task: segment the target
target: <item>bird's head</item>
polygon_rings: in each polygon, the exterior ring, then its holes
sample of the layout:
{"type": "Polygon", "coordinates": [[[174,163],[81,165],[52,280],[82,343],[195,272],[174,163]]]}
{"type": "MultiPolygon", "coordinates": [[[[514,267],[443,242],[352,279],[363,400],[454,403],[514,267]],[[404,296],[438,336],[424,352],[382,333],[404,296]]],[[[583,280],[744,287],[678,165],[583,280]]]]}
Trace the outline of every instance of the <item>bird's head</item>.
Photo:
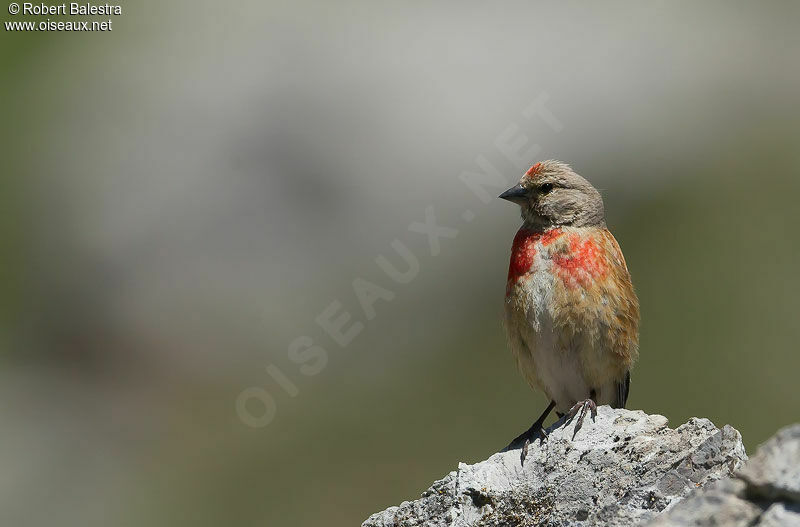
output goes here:
{"type": "Polygon", "coordinates": [[[576,173],[565,163],[553,160],[535,163],[522,177],[517,185],[502,193],[499,197],[520,205],[522,218],[527,225],[534,228],[547,228],[553,226],[604,226],[604,208],[601,195],[588,181],[576,173]]]}

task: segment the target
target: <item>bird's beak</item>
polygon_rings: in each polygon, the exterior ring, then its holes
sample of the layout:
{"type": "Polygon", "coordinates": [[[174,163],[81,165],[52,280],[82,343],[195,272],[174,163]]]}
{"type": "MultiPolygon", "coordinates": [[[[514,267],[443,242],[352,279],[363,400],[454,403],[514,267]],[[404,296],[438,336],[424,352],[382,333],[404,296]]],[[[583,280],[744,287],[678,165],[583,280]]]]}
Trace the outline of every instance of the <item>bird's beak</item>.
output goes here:
{"type": "Polygon", "coordinates": [[[527,191],[521,184],[517,184],[504,192],[497,197],[507,200],[512,202],[519,203],[525,199],[527,195],[527,191]]]}

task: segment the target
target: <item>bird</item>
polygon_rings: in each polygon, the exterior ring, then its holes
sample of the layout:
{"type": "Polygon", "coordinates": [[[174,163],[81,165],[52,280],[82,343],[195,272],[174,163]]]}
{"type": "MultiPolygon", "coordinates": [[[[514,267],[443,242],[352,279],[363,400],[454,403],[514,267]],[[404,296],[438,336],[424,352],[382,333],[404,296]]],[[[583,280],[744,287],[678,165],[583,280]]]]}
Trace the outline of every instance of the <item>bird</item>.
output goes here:
{"type": "Polygon", "coordinates": [[[521,448],[522,464],[532,441],[546,439],[544,423],[552,409],[568,423],[578,415],[572,439],[582,427],[587,411],[595,419],[598,405],[625,408],[630,388],[630,372],[639,354],[639,302],[620,246],[606,226],[603,200],[599,191],[567,164],[556,160],[545,160],[532,165],[516,184],[498,197],[519,205],[523,222],[513,240],[505,292],[504,321],[509,347],[524,378],[531,387],[544,393],[550,402],[545,410],[529,429],[513,440],[503,451],[521,448]]]}

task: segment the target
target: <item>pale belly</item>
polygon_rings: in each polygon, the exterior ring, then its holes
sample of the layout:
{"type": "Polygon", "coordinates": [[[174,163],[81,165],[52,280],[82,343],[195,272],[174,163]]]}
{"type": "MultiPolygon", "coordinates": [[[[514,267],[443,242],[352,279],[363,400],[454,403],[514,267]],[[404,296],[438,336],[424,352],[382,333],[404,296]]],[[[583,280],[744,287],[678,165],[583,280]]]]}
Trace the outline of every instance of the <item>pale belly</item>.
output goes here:
{"type": "Polygon", "coordinates": [[[597,404],[611,404],[615,385],[612,379],[601,378],[584,367],[589,356],[596,358],[604,355],[603,350],[595,349],[596,344],[580,333],[572,334],[554,325],[554,314],[552,309],[553,275],[543,270],[526,276],[524,286],[516,286],[511,296],[506,302],[506,324],[510,345],[520,370],[527,382],[534,388],[542,390],[556,405],[556,412],[565,413],[577,402],[589,398],[593,390],[597,404]]]}

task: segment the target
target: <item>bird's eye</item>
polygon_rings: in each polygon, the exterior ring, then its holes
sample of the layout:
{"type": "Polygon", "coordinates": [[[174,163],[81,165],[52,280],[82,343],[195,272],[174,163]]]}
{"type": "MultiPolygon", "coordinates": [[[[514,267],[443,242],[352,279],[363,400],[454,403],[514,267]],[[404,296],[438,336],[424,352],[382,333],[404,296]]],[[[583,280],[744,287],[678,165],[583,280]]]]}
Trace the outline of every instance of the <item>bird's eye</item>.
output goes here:
{"type": "Polygon", "coordinates": [[[539,188],[540,193],[545,194],[546,194],[552,191],[554,187],[552,183],[543,183],[539,188]]]}

